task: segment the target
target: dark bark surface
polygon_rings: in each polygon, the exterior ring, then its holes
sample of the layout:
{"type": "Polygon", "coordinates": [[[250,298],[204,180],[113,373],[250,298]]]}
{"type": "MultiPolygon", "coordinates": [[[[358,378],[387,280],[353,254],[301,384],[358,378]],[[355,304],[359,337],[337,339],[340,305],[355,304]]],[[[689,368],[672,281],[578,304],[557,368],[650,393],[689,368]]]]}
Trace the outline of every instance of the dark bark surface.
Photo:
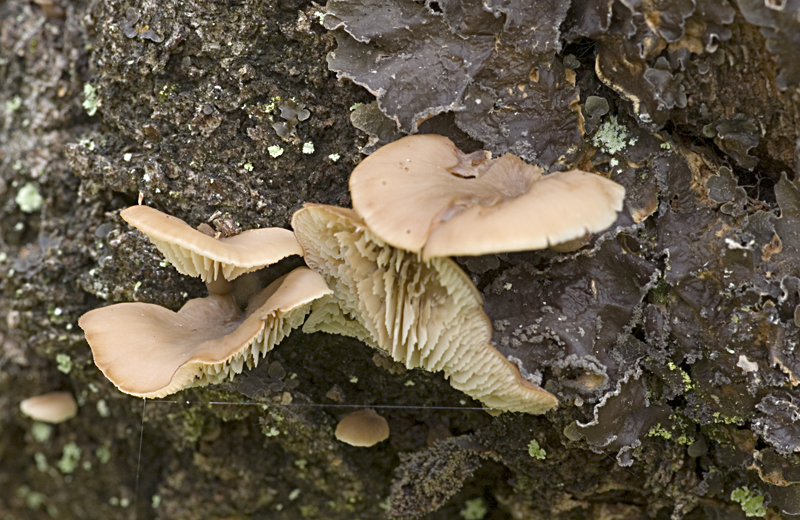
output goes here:
{"type": "Polygon", "coordinates": [[[800,2],[682,0],[616,1],[331,0],[326,7],[299,0],[122,2],[0,0],[0,513],[0,518],[272,518],[377,519],[390,515],[445,519],[592,519],[789,517],[800,513],[800,190],[796,169],[800,120],[800,2]],[[304,201],[348,206],[347,175],[368,150],[400,135],[400,130],[443,133],[466,151],[512,152],[552,170],[576,167],[604,175],[627,187],[626,207],[613,227],[573,254],[541,251],[457,259],[483,293],[497,348],[559,398],[559,408],[541,416],[487,413],[438,374],[408,370],[353,339],[296,331],[268,355],[286,374],[265,363],[229,382],[147,402],[121,393],[98,371],[76,321],[85,311],[112,303],[140,300],[177,309],[189,298],[205,295],[203,283],[178,274],[143,236],[122,222],[118,211],[139,201],[198,225],[234,230],[287,225],[304,201]],[[376,406],[393,429],[389,441],[367,449],[340,444],[332,435],[339,417],[361,406],[376,406]],[[20,400],[55,390],[72,391],[80,405],[77,417],[58,425],[37,424],[19,412],[20,400]]]}

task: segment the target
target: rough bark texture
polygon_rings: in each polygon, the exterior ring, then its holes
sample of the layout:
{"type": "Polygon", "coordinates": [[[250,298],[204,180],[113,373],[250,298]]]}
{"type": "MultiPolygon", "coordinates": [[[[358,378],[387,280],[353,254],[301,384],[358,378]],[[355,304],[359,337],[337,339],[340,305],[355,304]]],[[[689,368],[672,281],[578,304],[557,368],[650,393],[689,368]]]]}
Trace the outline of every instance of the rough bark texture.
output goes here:
{"type": "Polygon", "coordinates": [[[121,2],[0,0],[0,454],[0,518],[281,518],[370,519],[389,515],[447,519],[593,519],[786,517],[800,513],[800,180],[796,169],[800,112],[800,2],[721,1],[525,0],[330,0],[328,8],[300,0],[121,2]],[[626,207],[615,226],[575,253],[529,252],[458,260],[484,294],[498,348],[559,397],[560,407],[542,416],[506,414],[493,418],[436,374],[405,370],[361,343],[339,336],[293,334],[270,354],[270,363],[223,385],[186,391],[164,401],[143,401],[121,393],[97,371],[76,320],[91,308],[123,301],[152,302],[174,309],[205,291],[202,283],[177,274],[140,233],[124,224],[117,212],[139,200],[197,225],[205,222],[227,231],[288,225],[291,214],[305,201],[347,206],[347,176],[365,151],[400,134],[396,130],[445,133],[465,150],[511,151],[552,170],[576,166],[608,176],[627,187],[626,207]],[[388,442],[368,449],[345,446],[332,437],[336,421],[352,409],[342,405],[381,405],[393,432],[388,442]],[[18,411],[21,399],[55,390],[71,390],[80,404],[78,416],[58,426],[37,425],[18,411]]]}

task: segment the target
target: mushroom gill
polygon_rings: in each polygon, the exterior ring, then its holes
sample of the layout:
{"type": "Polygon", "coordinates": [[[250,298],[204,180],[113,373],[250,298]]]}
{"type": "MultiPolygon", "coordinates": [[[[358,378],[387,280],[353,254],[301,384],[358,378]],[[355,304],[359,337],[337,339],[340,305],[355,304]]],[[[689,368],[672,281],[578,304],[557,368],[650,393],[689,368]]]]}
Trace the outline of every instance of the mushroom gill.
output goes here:
{"type": "Polygon", "coordinates": [[[331,292],[321,276],[303,266],[278,279],[253,297],[244,312],[239,309],[232,296],[216,294],[203,298],[189,300],[177,313],[156,305],[144,303],[120,303],[88,312],[80,318],[79,323],[93,352],[95,364],[122,392],[142,397],[163,397],[185,388],[217,383],[242,371],[244,366],[255,367],[261,358],[303,321],[313,301],[331,292]]]}
{"type": "Polygon", "coordinates": [[[622,209],[625,188],[601,176],[577,170],[542,175],[542,169],[526,163],[511,153],[492,160],[488,152],[463,153],[446,137],[428,134],[407,136],[381,148],[361,162],[351,174],[350,187],[354,209],[376,236],[392,246],[415,252],[421,252],[423,260],[440,256],[473,255],[539,249],[576,239],[588,233],[599,232],[611,226],[622,209]]]}
{"type": "Polygon", "coordinates": [[[373,235],[351,209],[307,204],[293,215],[292,223],[297,237],[304,250],[306,263],[321,274],[333,290],[333,295],[316,301],[304,328],[306,332],[322,330],[354,336],[386,352],[409,368],[422,367],[431,371],[443,371],[453,387],[498,410],[543,413],[558,404],[555,397],[522,377],[517,368],[491,345],[491,323],[483,310],[481,296],[467,276],[448,258],[434,258],[422,263],[417,254],[392,247],[373,235]]]}
{"type": "Polygon", "coordinates": [[[220,280],[232,280],[243,274],[261,269],[291,255],[302,255],[302,250],[290,230],[279,228],[269,228],[249,230],[233,236],[216,239],[190,226],[182,220],[146,206],[131,206],[120,212],[121,218],[147,235],[153,243],[172,265],[182,274],[199,277],[206,282],[214,282],[220,280]]]}

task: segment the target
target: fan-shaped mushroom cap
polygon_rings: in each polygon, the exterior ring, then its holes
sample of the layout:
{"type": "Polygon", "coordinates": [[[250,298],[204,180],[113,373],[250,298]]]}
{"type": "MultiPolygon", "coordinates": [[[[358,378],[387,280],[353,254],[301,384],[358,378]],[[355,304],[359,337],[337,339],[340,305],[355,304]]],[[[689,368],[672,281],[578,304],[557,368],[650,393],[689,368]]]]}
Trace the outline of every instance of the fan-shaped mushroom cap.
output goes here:
{"type": "Polygon", "coordinates": [[[20,404],[20,410],[27,416],[37,421],[45,422],[55,424],[63,422],[77,415],[77,404],[71,392],[61,391],[59,392],[53,392],[30,398],[23,400],[20,404]]]}
{"type": "Polygon", "coordinates": [[[95,364],[122,392],[143,397],[162,397],[188,387],[217,383],[242,371],[244,363],[251,368],[293,329],[301,324],[313,301],[331,292],[320,275],[304,267],[296,269],[273,283],[252,298],[244,312],[239,309],[231,296],[214,294],[208,297],[190,300],[177,313],[159,306],[145,303],[122,303],[90,311],[78,320],[93,351],[95,364]]]}
{"type": "Polygon", "coordinates": [[[362,409],[345,416],[338,424],[335,431],[336,438],[340,441],[358,447],[369,447],[385,440],[389,437],[390,431],[387,421],[372,409],[362,409]]]}
{"type": "Polygon", "coordinates": [[[542,170],[511,154],[492,160],[486,152],[464,154],[446,137],[431,134],[408,136],[382,147],[359,164],[352,173],[350,183],[353,207],[374,234],[392,246],[415,252],[422,252],[422,259],[444,256],[472,255],[540,249],[606,229],[616,221],[616,213],[621,210],[625,192],[622,186],[600,176],[576,170],[542,176],[542,170]]]}
{"type": "Polygon", "coordinates": [[[354,336],[386,352],[409,368],[423,367],[431,371],[443,371],[454,387],[492,407],[502,410],[542,413],[558,404],[555,397],[522,377],[516,367],[491,346],[491,323],[483,310],[481,296],[467,276],[448,258],[436,258],[421,263],[416,254],[389,246],[371,233],[352,210],[309,204],[294,214],[292,222],[297,237],[304,249],[307,264],[323,275],[334,293],[315,302],[303,330],[307,332],[321,330],[354,336]]]}
{"type": "Polygon", "coordinates": [[[139,205],[127,208],[119,213],[124,220],[146,234],[167,259],[180,273],[192,276],[200,276],[205,282],[214,281],[219,279],[232,280],[243,274],[263,268],[291,255],[302,255],[302,250],[290,230],[279,228],[269,228],[249,230],[234,236],[216,239],[190,226],[182,220],[146,206],[139,205]]]}

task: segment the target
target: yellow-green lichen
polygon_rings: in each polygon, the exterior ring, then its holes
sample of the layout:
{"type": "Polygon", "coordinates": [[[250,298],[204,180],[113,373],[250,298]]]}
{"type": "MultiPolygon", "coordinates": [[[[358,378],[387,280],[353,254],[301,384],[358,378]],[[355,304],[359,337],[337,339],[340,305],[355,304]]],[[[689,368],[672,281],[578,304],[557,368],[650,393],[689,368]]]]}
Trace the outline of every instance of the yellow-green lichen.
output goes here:
{"type": "Polygon", "coordinates": [[[665,439],[671,439],[673,435],[669,431],[663,428],[659,422],[649,430],[647,434],[648,437],[661,437],[665,439]]]}
{"type": "Polygon", "coordinates": [[[618,123],[616,116],[612,116],[601,125],[592,139],[594,146],[602,149],[610,154],[615,154],[627,146],[627,131],[626,127],[618,123]]]}
{"type": "Polygon", "coordinates": [[[106,446],[100,446],[95,450],[95,454],[102,465],[108,463],[111,457],[110,449],[106,446]]]}
{"type": "Polygon", "coordinates": [[[72,366],[72,361],[70,356],[66,354],[61,353],[56,356],[57,368],[61,373],[67,374],[71,372],[72,366]]]}
{"type": "Polygon", "coordinates": [[[72,473],[77,468],[77,464],[81,456],[81,450],[73,441],[65,445],[63,449],[62,456],[57,465],[61,472],[67,474],[72,473]]]}
{"type": "Polygon", "coordinates": [[[740,487],[731,492],[731,500],[740,504],[741,507],[747,517],[762,517],[766,515],[766,510],[763,505],[764,500],[764,496],[761,494],[750,490],[746,487],[740,487]]]}
{"type": "Polygon", "coordinates": [[[20,189],[16,196],[15,201],[22,212],[27,213],[32,213],[41,209],[43,203],[43,199],[39,192],[38,184],[32,182],[28,182],[20,189]]]}
{"type": "Polygon", "coordinates": [[[34,454],[34,459],[36,467],[39,472],[47,472],[49,466],[47,462],[46,457],[42,452],[38,452],[34,454]]]}
{"type": "Polygon", "coordinates": [[[22,103],[21,97],[19,95],[15,95],[12,99],[6,100],[5,104],[5,108],[8,113],[14,112],[20,108],[22,103]]]}
{"type": "Polygon", "coordinates": [[[40,443],[44,443],[48,441],[51,435],[53,428],[48,424],[40,422],[34,422],[31,427],[31,432],[35,440],[40,443]]]}
{"type": "Polygon", "coordinates": [[[459,511],[460,516],[465,520],[482,520],[486,515],[488,511],[486,506],[482,498],[477,498],[466,501],[463,509],[459,511]]]}
{"type": "Polygon", "coordinates": [[[95,115],[97,111],[97,103],[96,96],[97,92],[95,87],[88,83],[85,83],[83,90],[84,96],[84,100],[82,106],[86,111],[89,116],[95,115]]]}
{"type": "Polygon", "coordinates": [[[528,448],[528,452],[531,457],[541,460],[544,460],[546,457],[546,451],[539,446],[538,442],[534,439],[529,443],[528,448]]]}

